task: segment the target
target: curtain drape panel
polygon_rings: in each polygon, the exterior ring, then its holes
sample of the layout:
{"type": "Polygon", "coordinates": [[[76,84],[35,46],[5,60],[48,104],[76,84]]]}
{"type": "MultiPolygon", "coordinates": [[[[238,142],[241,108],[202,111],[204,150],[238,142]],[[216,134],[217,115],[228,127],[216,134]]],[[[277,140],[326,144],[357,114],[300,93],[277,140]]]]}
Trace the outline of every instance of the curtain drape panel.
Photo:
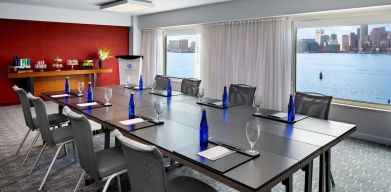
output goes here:
{"type": "Polygon", "coordinates": [[[163,41],[162,30],[160,29],[149,29],[147,30],[143,30],[142,32],[142,36],[141,55],[143,55],[144,56],[143,61],[143,65],[142,70],[143,80],[145,85],[150,86],[153,84],[154,78],[156,74],[162,74],[163,72],[163,41]]]}
{"type": "Polygon", "coordinates": [[[215,98],[221,98],[224,85],[228,86],[233,83],[241,83],[251,85],[257,87],[256,96],[261,96],[263,107],[279,110],[286,110],[290,92],[291,72],[291,27],[289,18],[272,18],[266,19],[230,22],[213,24],[199,25],[200,39],[200,57],[199,61],[202,84],[205,90],[205,96],[215,98]]]}

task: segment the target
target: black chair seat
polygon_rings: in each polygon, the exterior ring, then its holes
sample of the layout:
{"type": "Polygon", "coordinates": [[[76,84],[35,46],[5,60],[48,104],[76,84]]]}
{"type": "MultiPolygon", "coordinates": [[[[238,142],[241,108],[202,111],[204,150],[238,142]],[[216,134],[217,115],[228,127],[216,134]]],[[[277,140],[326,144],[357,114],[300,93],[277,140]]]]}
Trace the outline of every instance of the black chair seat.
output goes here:
{"type": "MultiPolygon", "coordinates": [[[[67,123],[69,120],[67,116],[63,114],[57,113],[53,114],[49,114],[48,116],[49,124],[51,127],[54,126],[65,123],[67,123]]],[[[33,118],[34,127],[39,128],[38,126],[38,122],[36,118],[33,118]]]]}
{"type": "Polygon", "coordinates": [[[54,145],[55,144],[59,144],[73,139],[74,138],[72,128],[71,126],[63,126],[65,127],[61,127],[51,130],[51,132],[54,145]]]}
{"type": "Polygon", "coordinates": [[[96,153],[97,166],[100,178],[101,177],[102,178],[106,177],[123,170],[126,169],[124,155],[123,157],[122,151],[120,147],[115,147],[111,148],[105,149],[96,153]]]}
{"type": "Polygon", "coordinates": [[[170,192],[216,192],[216,190],[205,183],[198,180],[194,178],[186,176],[178,176],[168,181],[167,186],[167,191],[170,192]]]}

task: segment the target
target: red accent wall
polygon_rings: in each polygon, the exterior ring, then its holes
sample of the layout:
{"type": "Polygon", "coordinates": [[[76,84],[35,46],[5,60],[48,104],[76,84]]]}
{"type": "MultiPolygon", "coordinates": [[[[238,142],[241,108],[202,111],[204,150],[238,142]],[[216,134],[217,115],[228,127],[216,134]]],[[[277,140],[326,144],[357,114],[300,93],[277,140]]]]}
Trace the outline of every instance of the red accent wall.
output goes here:
{"type": "MultiPolygon", "coordinates": [[[[94,58],[94,62],[97,67],[97,47],[107,47],[111,49],[114,55],[127,55],[129,52],[129,27],[108,26],[100,25],[76,24],[32,21],[5,19],[0,19],[0,106],[20,103],[12,88],[14,84],[22,84],[22,80],[10,79],[7,78],[8,66],[11,65],[13,56],[18,56],[22,58],[30,58],[33,67],[37,60],[44,60],[47,64],[51,65],[53,59],[58,55],[64,60],[63,65],[69,59],[79,59],[79,66],[83,60],[89,58],[94,58]]],[[[109,74],[100,74],[97,82],[99,86],[119,84],[119,80],[117,59],[111,58],[104,62],[103,68],[113,68],[113,73],[109,74]]]]}

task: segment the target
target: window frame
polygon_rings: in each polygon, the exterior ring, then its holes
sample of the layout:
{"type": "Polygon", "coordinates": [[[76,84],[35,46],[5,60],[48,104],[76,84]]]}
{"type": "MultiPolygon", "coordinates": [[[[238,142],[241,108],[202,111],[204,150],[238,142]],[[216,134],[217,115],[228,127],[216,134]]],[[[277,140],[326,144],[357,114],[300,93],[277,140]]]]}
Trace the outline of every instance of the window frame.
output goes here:
{"type": "MultiPolygon", "coordinates": [[[[297,76],[296,78],[297,72],[297,28],[308,28],[340,26],[356,25],[365,24],[378,24],[391,23],[390,7],[379,7],[375,8],[369,8],[357,10],[353,10],[331,11],[319,13],[291,16],[292,26],[292,65],[291,92],[296,94],[297,88],[297,76]]],[[[346,106],[355,108],[368,109],[372,110],[381,111],[391,112],[391,105],[386,104],[369,102],[363,101],[340,98],[333,97],[332,105],[346,106]]]]}
{"type": "MultiPolygon", "coordinates": [[[[197,30],[195,25],[190,25],[192,26],[172,27],[168,27],[163,29],[163,74],[167,76],[167,36],[174,35],[197,35],[197,30]]],[[[184,77],[180,77],[170,76],[170,78],[173,78],[174,80],[181,81],[182,79],[186,79],[184,77]]],[[[195,53],[195,62],[196,68],[199,67],[197,61],[197,50],[195,53]]],[[[196,71],[194,77],[186,77],[189,78],[199,78],[199,74],[197,74],[197,69],[196,71]]],[[[199,41],[197,37],[196,44],[196,51],[198,46],[199,41]]]]}

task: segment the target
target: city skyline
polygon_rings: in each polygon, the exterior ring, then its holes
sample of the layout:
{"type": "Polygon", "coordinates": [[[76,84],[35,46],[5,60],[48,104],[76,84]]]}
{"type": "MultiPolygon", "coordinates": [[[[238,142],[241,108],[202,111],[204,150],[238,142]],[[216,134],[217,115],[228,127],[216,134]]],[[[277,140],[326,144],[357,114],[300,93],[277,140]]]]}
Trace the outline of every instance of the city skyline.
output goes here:
{"type": "MultiPolygon", "coordinates": [[[[353,25],[351,26],[342,26],[328,27],[324,27],[304,28],[299,28],[297,31],[297,39],[310,39],[315,38],[315,31],[318,29],[323,29],[325,34],[329,35],[333,34],[337,34],[338,36],[343,35],[348,35],[352,32],[357,32],[357,28],[360,28],[360,25],[353,25]]],[[[386,31],[391,31],[391,24],[368,24],[368,30],[369,32],[373,30],[373,28],[384,27],[385,27],[386,31]]]]}
{"type": "Polygon", "coordinates": [[[297,30],[297,52],[302,53],[391,53],[391,24],[377,24],[375,25],[344,26],[338,27],[312,28],[301,28],[297,30]],[[308,38],[302,38],[304,37],[310,37],[308,38]]]}

